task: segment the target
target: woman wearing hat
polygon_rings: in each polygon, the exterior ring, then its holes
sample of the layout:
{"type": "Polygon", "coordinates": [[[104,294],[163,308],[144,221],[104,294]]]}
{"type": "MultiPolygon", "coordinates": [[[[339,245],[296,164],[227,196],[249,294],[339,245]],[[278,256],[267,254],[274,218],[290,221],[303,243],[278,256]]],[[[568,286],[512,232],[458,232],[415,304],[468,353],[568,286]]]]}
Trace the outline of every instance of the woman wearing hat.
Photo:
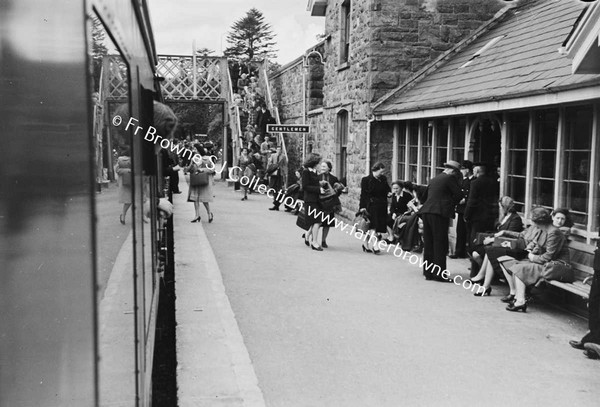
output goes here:
{"type": "Polygon", "coordinates": [[[370,226],[371,228],[367,234],[368,237],[366,241],[367,247],[363,244],[362,248],[364,252],[372,252],[376,254],[381,250],[377,249],[381,233],[386,233],[387,229],[387,198],[391,190],[386,178],[383,174],[385,170],[384,164],[380,162],[376,162],[371,169],[371,174],[361,179],[360,211],[364,211],[368,212],[370,219],[370,226]],[[368,248],[373,238],[372,249],[368,248]]]}
{"type": "Polygon", "coordinates": [[[521,218],[516,211],[514,200],[508,196],[503,196],[498,202],[500,210],[503,215],[502,219],[496,227],[495,233],[483,239],[483,242],[473,247],[471,267],[473,271],[479,269],[477,275],[470,280],[474,283],[483,284],[484,291],[474,294],[477,296],[486,295],[491,292],[490,286],[495,272],[501,274],[502,272],[497,261],[498,257],[507,255],[517,258],[525,258],[527,253],[522,249],[512,249],[503,247],[491,246],[496,237],[504,236],[505,231],[520,233],[523,229],[523,223],[521,218]]]}
{"type": "Polygon", "coordinates": [[[544,208],[536,208],[532,210],[531,219],[537,230],[539,231],[530,242],[526,245],[527,259],[523,260],[510,260],[506,262],[501,262],[506,277],[511,289],[510,295],[514,296],[514,303],[511,302],[506,309],[513,312],[520,311],[526,312],[527,306],[525,299],[526,286],[532,286],[539,282],[543,277],[544,265],[550,261],[558,261],[568,265],[570,260],[569,251],[564,234],[558,228],[552,224],[552,218],[550,212],[544,208]]]}

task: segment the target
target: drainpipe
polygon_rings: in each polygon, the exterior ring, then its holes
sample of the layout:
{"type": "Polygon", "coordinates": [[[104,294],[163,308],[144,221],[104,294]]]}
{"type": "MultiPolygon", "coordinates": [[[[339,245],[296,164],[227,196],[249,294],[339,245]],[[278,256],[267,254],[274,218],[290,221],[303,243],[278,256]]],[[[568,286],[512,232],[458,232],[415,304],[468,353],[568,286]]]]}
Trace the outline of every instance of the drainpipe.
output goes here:
{"type": "MultiPolygon", "coordinates": [[[[306,69],[308,65],[307,62],[307,58],[304,54],[302,64],[302,120],[303,120],[302,124],[305,125],[307,117],[306,106],[306,69]]],[[[306,148],[306,133],[302,133],[302,162],[305,162],[306,148]]]]}
{"type": "Polygon", "coordinates": [[[371,124],[375,119],[374,115],[371,114],[367,120],[366,151],[366,164],[365,175],[369,175],[371,166],[370,153],[371,131],[371,124]]]}

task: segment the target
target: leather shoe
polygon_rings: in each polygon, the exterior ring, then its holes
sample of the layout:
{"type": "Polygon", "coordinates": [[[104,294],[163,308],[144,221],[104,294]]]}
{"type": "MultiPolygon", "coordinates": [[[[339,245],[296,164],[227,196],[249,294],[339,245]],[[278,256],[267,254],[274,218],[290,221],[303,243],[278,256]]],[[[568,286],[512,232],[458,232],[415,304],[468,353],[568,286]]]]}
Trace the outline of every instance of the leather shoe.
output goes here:
{"type": "Polygon", "coordinates": [[[595,343],[588,342],[588,343],[583,344],[585,349],[584,353],[588,358],[593,359],[600,359],[600,345],[595,343]]]}
{"type": "Polygon", "coordinates": [[[274,211],[279,211],[279,208],[275,206],[270,208],[269,209],[269,210],[274,211]]]}
{"type": "Polygon", "coordinates": [[[584,343],[580,342],[582,341],[570,340],[569,343],[569,345],[576,349],[582,350],[586,348],[584,348],[584,343]]]}

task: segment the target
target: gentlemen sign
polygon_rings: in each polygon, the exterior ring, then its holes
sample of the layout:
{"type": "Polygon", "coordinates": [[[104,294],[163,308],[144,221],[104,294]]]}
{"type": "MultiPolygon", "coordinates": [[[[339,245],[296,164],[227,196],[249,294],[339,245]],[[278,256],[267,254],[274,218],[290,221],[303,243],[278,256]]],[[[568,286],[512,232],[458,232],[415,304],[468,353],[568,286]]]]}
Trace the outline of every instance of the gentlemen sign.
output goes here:
{"type": "Polygon", "coordinates": [[[290,125],[272,124],[268,124],[266,131],[270,133],[310,133],[310,125],[290,125]]]}

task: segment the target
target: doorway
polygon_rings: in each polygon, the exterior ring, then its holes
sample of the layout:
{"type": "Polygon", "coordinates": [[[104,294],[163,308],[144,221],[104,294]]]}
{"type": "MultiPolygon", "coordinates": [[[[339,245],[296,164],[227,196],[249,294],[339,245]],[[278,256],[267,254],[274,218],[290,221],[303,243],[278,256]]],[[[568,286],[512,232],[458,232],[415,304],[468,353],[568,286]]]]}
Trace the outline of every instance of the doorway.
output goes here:
{"type": "Polygon", "coordinates": [[[474,127],[471,132],[471,139],[469,153],[471,161],[485,163],[492,172],[499,168],[501,161],[501,133],[499,120],[492,117],[486,117],[475,120],[474,127]]]}

